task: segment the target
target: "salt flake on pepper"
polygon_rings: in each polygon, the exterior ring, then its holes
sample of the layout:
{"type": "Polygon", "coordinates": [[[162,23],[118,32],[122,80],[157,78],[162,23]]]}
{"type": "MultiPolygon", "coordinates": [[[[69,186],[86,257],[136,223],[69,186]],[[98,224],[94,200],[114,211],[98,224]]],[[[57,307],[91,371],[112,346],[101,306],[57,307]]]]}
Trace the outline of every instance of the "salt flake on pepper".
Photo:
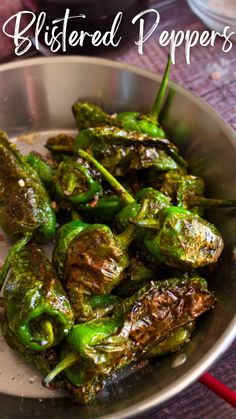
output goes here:
{"type": "Polygon", "coordinates": [[[23,179],[20,179],[18,182],[18,183],[20,187],[24,187],[25,185],[25,183],[23,179]]]}

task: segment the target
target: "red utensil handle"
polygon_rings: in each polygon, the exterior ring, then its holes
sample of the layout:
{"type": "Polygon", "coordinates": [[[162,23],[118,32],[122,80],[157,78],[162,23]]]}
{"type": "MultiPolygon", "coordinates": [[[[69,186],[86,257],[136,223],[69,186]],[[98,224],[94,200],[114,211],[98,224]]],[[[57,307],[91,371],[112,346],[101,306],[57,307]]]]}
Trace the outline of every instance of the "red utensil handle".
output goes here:
{"type": "Polygon", "coordinates": [[[229,403],[234,407],[236,407],[236,393],[224,384],[208,373],[205,373],[199,380],[201,383],[220,397],[229,403]]]}

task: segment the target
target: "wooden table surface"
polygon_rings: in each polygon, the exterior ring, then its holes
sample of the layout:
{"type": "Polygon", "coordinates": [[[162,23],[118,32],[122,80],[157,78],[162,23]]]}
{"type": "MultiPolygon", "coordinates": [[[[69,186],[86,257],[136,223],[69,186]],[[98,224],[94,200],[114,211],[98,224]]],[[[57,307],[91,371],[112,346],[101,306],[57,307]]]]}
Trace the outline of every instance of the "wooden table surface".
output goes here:
{"type": "MultiPolygon", "coordinates": [[[[196,47],[191,50],[191,66],[186,64],[183,46],[178,49],[176,55],[176,65],[172,68],[171,79],[200,96],[214,108],[235,130],[236,127],[236,46],[228,53],[222,52],[222,40],[218,39],[215,46],[210,48],[196,47]]],[[[164,405],[138,418],[141,419],[149,419],[153,418],[166,419],[190,418],[213,419],[232,419],[236,417],[235,409],[197,382],[164,405]]],[[[161,17],[158,34],[164,29],[171,30],[204,30],[205,26],[201,22],[190,10],[185,0],[166,0],[153,2],[160,13],[161,17]]],[[[165,64],[167,49],[162,48],[158,45],[157,38],[154,34],[144,46],[144,55],[138,55],[137,47],[133,45],[125,54],[118,51],[105,57],[139,66],[162,75],[165,64]]],[[[209,372],[236,391],[236,341],[209,372]]],[[[0,26],[6,16],[10,15],[16,10],[20,10],[21,0],[0,0],[0,26]]],[[[11,48],[11,41],[0,42],[0,62],[9,59],[8,54],[11,48]]]]}

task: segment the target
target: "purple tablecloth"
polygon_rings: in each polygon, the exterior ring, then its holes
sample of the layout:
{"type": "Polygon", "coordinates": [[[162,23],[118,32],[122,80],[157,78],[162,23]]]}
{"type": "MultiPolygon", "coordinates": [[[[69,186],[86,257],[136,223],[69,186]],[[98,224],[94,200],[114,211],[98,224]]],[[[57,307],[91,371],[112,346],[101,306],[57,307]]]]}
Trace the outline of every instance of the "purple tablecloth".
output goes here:
{"type": "MultiPolygon", "coordinates": [[[[202,97],[208,103],[236,130],[236,58],[235,47],[228,53],[222,52],[222,40],[218,39],[215,46],[210,48],[196,47],[191,50],[191,66],[186,64],[183,47],[178,49],[176,55],[176,64],[172,70],[171,79],[202,97]]],[[[205,29],[204,25],[190,10],[185,0],[167,0],[165,1],[154,2],[161,15],[161,20],[157,32],[145,43],[143,55],[139,55],[135,45],[123,54],[118,51],[106,57],[142,67],[162,75],[165,64],[167,49],[162,48],[158,45],[157,36],[163,29],[172,30],[187,29],[200,31],[205,29]]],[[[195,383],[166,404],[140,417],[140,419],[150,419],[156,417],[160,419],[196,418],[209,419],[235,418],[235,409],[215,395],[199,383],[195,383]]],[[[236,391],[236,341],[209,372],[236,391]]],[[[10,15],[16,10],[20,10],[21,0],[0,0],[0,25],[5,17],[10,15]]],[[[6,59],[12,45],[8,40],[0,43],[0,61],[6,59]]]]}

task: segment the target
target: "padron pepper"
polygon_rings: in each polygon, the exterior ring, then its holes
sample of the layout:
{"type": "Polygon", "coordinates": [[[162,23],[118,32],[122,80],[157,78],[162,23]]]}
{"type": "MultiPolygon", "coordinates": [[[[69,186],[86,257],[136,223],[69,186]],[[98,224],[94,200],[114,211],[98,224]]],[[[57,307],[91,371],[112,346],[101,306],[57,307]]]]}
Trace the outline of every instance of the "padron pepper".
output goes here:
{"type": "MultiPolygon", "coordinates": [[[[92,400],[97,392],[104,384],[104,379],[121,368],[145,356],[160,355],[167,352],[171,352],[173,347],[179,347],[180,337],[177,332],[186,327],[203,313],[211,308],[215,302],[215,298],[207,289],[206,281],[201,278],[184,279],[180,278],[157,282],[147,286],[117,306],[117,312],[110,318],[105,318],[91,321],[81,325],[75,325],[66,340],[61,356],[61,361],[55,369],[43,379],[43,384],[47,386],[60,372],[65,371],[68,382],[68,387],[73,394],[74,399],[80,403],[86,403],[92,400]],[[175,335],[177,342],[173,342],[175,335]],[[161,345],[158,351],[158,344],[161,345]]],[[[188,339],[182,339],[183,343],[188,339]]]]}
{"type": "MultiPolygon", "coordinates": [[[[110,293],[112,289],[120,283],[125,274],[125,269],[129,264],[127,252],[128,247],[134,238],[136,227],[130,225],[121,234],[115,235],[108,226],[101,224],[86,224],[79,220],[76,220],[62,226],[58,234],[55,247],[53,253],[53,262],[59,272],[60,276],[64,276],[64,283],[78,322],[82,322],[97,316],[100,312],[104,301],[104,306],[105,312],[112,310],[117,301],[114,297],[105,295],[110,293]],[[93,297],[97,295],[102,295],[95,300],[93,297]],[[96,300],[98,303],[97,307],[94,306],[96,300]],[[101,308],[98,311],[94,308],[101,308]]],[[[145,202],[137,217],[142,216],[142,212],[145,208],[145,202]]]]}
{"type": "Polygon", "coordinates": [[[52,259],[53,265],[59,277],[63,280],[64,276],[64,268],[68,247],[73,239],[75,237],[86,227],[90,224],[85,223],[81,220],[74,220],[65,224],[58,229],[56,237],[56,242],[53,251],[52,259]]]}
{"type": "Polygon", "coordinates": [[[10,329],[28,349],[41,351],[56,346],[69,332],[74,322],[74,316],[72,308],[63,288],[50,263],[42,250],[34,244],[29,244],[17,253],[11,265],[11,272],[4,289],[4,303],[8,324],[10,329]]]}
{"type": "Polygon", "coordinates": [[[153,345],[149,352],[146,353],[144,357],[147,358],[154,358],[166,355],[171,353],[176,352],[180,349],[187,343],[189,342],[193,331],[195,326],[195,322],[191,322],[184,326],[179,328],[175,331],[174,331],[169,335],[155,345],[153,345]]]}
{"type": "Polygon", "coordinates": [[[89,203],[84,204],[77,207],[82,216],[87,218],[87,217],[101,220],[104,222],[111,222],[116,214],[122,209],[123,205],[121,199],[116,195],[104,195],[89,203]]]}
{"type": "Polygon", "coordinates": [[[89,128],[80,132],[76,137],[74,149],[76,155],[79,148],[89,151],[95,158],[99,160],[101,164],[113,174],[117,176],[123,176],[133,170],[147,169],[152,168],[159,171],[175,170],[181,167],[186,167],[187,163],[180,155],[176,146],[165,138],[151,137],[146,134],[140,133],[133,131],[129,131],[115,127],[98,127],[94,128],[89,128]]]}
{"type": "Polygon", "coordinates": [[[16,238],[31,232],[37,241],[42,242],[48,242],[54,236],[56,228],[56,218],[46,191],[43,186],[37,173],[26,161],[13,144],[9,142],[5,133],[1,132],[0,135],[0,224],[4,231],[12,237],[16,238]]]}
{"type": "Polygon", "coordinates": [[[169,207],[171,205],[170,198],[165,195],[159,191],[154,189],[150,187],[145,187],[140,190],[135,196],[135,201],[123,207],[123,209],[117,214],[116,219],[116,224],[119,229],[123,229],[129,225],[131,219],[137,216],[139,211],[145,199],[148,203],[145,218],[157,218],[159,211],[163,208],[169,207]]]}
{"type": "Polygon", "coordinates": [[[55,159],[57,155],[71,155],[73,154],[74,142],[75,141],[73,137],[69,135],[65,134],[60,134],[54,137],[51,137],[48,139],[45,147],[52,153],[55,159]]]}
{"type": "Polygon", "coordinates": [[[216,263],[223,249],[224,244],[222,236],[216,227],[199,216],[191,212],[180,207],[171,207],[160,210],[158,220],[153,220],[131,221],[141,226],[139,227],[150,229],[150,233],[145,236],[144,241],[145,247],[158,262],[177,268],[199,268],[216,263]]]}
{"type": "Polygon", "coordinates": [[[72,106],[72,110],[75,117],[78,128],[80,131],[87,128],[107,126],[115,126],[119,128],[122,128],[128,131],[134,131],[146,134],[152,137],[166,138],[166,135],[163,129],[160,125],[158,121],[162,104],[166,89],[171,65],[171,60],[169,55],[163,78],[158,92],[151,110],[148,114],[132,111],[121,112],[117,114],[111,115],[106,113],[98,106],[94,104],[86,102],[80,102],[76,103],[72,106]]]}
{"type": "Polygon", "coordinates": [[[162,184],[160,190],[165,194],[171,198],[173,204],[192,211],[197,214],[202,215],[203,209],[207,207],[232,207],[236,206],[236,200],[208,198],[204,197],[204,183],[203,179],[197,176],[190,175],[186,174],[176,171],[170,171],[161,176],[162,184]]]}
{"type": "MultiPolygon", "coordinates": [[[[125,269],[129,264],[127,252],[128,247],[135,235],[135,230],[134,226],[129,226],[123,233],[116,235],[111,231],[109,227],[103,224],[91,224],[86,227],[79,233],[75,236],[68,246],[64,270],[64,275],[65,287],[74,310],[77,322],[83,322],[95,317],[99,314],[94,308],[93,296],[101,295],[100,300],[100,309],[105,301],[104,308],[106,312],[112,310],[117,300],[110,296],[105,296],[116,286],[122,281],[125,273],[125,269]]],[[[57,245],[60,246],[60,241],[57,245]]]]}
{"type": "Polygon", "coordinates": [[[103,192],[102,186],[99,181],[95,180],[90,171],[89,168],[84,167],[83,165],[75,161],[67,160],[62,162],[61,162],[53,178],[53,182],[57,197],[60,199],[63,199],[72,203],[73,204],[85,204],[89,202],[94,200],[95,197],[99,197],[103,192]]]}
{"type": "MultiPolygon", "coordinates": [[[[166,208],[158,209],[156,219],[145,220],[132,220],[132,212],[131,214],[130,221],[134,222],[137,226],[147,228],[152,230],[141,239],[150,254],[154,257],[157,262],[164,263],[169,266],[180,268],[197,268],[209,265],[215,263],[218,259],[223,249],[223,239],[216,227],[197,215],[181,207],[167,206],[166,208]]],[[[110,173],[97,161],[88,153],[83,150],[79,150],[79,154],[93,164],[102,174],[120,196],[124,203],[134,205],[134,215],[136,210],[136,201],[110,173]]]]}
{"type": "MultiPolygon", "coordinates": [[[[119,299],[120,298],[112,295],[100,294],[96,290],[94,295],[88,296],[86,292],[82,288],[82,284],[80,284],[80,291],[78,294],[77,284],[72,281],[68,280],[68,287],[70,283],[71,289],[67,289],[67,277],[65,272],[65,268],[67,259],[67,253],[74,238],[78,237],[78,242],[81,238],[80,234],[83,230],[90,226],[88,223],[85,223],[80,220],[74,220],[65,224],[59,228],[56,238],[56,242],[53,251],[53,264],[59,276],[62,280],[68,292],[69,297],[74,309],[77,321],[85,321],[89,318],[93,317],[97,318],[102,317],[106,314],[112,312],[119,299]]],[[[84,278],[82,276],[81,281],[82,282],[84,278]]],[[[80,279],[78,276],[77,283],[80,279]]]]}
{"type": "MultiPolygon", "coordinates": [[[[0,318],[1,332],[9,347],[17,352],[25,361],[29,362],[35,366],[43,375],[49,374],[52,369],[55,368],[59,361],[59,354],[57,348],[53,348],[47,349],[43,351],[35,351],[28,348],[21,342],[15,334],[9,327],[6,315],[6,313],[2,312],[0,318]]],[[[64,384],[63,380],[58,380],[54,382],[54,387],[58,388],[63,388],[64,384]]]]}
{"type": "Polygon", "coordinates": [[[50,165],[48,163],[45,158],[38,153],[36,152],[30,152],[26,157],[26,159],[27,163],[35,169],[40,179],[45,186],[45,187],[50,188],[52,181],[54,173],[54,168],[50,165]]]}

